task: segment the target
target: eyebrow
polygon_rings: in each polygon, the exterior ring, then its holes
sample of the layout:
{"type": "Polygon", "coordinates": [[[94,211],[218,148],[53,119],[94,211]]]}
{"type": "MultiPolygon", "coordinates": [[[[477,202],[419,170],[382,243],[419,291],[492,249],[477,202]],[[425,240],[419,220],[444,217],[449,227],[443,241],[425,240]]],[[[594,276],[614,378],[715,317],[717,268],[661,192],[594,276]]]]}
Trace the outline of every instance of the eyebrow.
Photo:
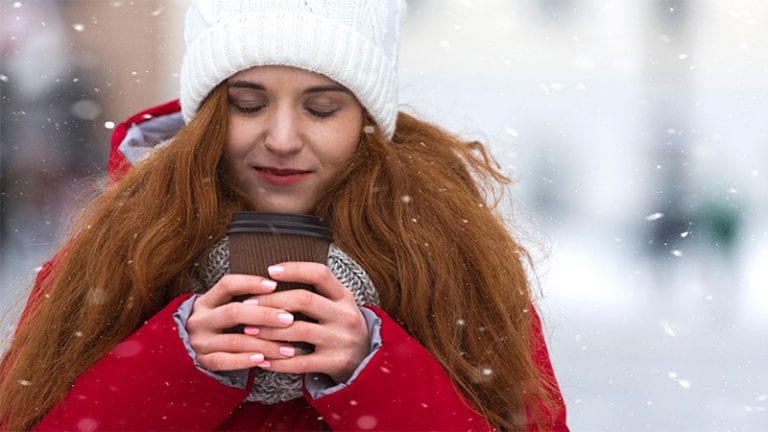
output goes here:
{"type": "MultiPolygon", "coordinates": [[[[333,92],[340,92],[347,93],[352,95],[352,92],[346,88],[340,85],[334,85],[316,86],[305,89],[303,93],[310,93],[333,92]]],[[[263,91],[267,91],[266,87],[260,84],[248,81],[235,81],[228,84],[228,87],[242,88],[246,88],[258,90],[263,91]]]]}

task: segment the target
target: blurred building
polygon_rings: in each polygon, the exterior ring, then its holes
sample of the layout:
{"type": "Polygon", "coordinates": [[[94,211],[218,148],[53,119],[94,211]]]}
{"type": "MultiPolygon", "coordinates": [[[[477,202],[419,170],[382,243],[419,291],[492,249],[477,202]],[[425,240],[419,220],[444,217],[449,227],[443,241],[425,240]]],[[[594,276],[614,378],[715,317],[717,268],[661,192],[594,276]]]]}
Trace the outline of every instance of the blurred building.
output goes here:
{"type": "Polygon", "coordinates": [[[4,282],[14,275],[28,280],[37,261],[51,252],[65,232],[68,218],[92,195],[105,168],[112,126],[139,109],[174,98],[177,93],[175,70],[182,54],[180,29],[185,3],[161,1],[128,2],[124,1],[3,1],[0,5],[0,168],[0,265],[4,282]]]}

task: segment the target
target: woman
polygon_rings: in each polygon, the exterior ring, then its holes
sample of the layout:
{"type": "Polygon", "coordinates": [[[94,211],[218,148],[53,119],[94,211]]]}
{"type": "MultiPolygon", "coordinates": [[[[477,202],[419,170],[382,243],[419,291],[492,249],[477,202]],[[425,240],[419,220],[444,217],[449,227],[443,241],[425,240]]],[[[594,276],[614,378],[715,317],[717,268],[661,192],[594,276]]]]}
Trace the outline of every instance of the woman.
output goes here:
{"type": "Polygon", "coordinates": [[[567,430],[563,403],[552,371],[524,269],[525,252],[510,235],[485,196],[507,182],[479,143],[466,143],[436,127],[396,111],[396,49],[403,4],[397,0],[337,1],[198,0],[190,7],[185,24],[187,47],[181,73],[181,99],[138,114],[116,128],[109,165],[110,187],[90,205],[65,246],[40,273],[15,337],[0,366],[0,423],[3,429],[158,430],[310,430],[319,428],[393,430],[567,430]],[[275,263],[268,277],[228,274],[226,228],[234,213],[246,210],[313,214],[323,217],[335,236],[327,265],[299,262],[275,263]],[[305,290],[273,291],[279,280],[314,284],[316,293],[305,290]],[[289,342],[314,344],[314,353],[301,354],[289,342]],[[294,313],[305,314],[318,322],[294,320],[294,313]]]}

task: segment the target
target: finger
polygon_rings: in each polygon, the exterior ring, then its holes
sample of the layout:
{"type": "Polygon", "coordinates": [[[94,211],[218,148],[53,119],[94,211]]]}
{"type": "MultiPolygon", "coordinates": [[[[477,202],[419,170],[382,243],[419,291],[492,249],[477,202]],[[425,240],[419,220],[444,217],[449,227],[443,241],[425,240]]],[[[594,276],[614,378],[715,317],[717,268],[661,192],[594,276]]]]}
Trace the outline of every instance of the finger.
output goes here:
{"type": "Polygon", "coordinates": [[[317,357],[313,354],[307,354],[305,355],[297,356],[287,359],[277,359],[268,361],[267,364],[258,364],[255,366],[274,372],[299,374],[315,372],[316,373],[323,373],[317,357]]]}
{"type": "Polygon", "coordinates": [[[261,353],[254,352],[248,353],[237,353],[215,352],[207,354],[198,354],[196,358],[199,364],[204,368],[211,371],[228,371],[252,368],[265,362],[265,356],[261,353]]]}
{"type": "Polygon", "coordinates": [[[244,334],[234,334],[219,334],[210,337],[198,338],[194,340],[190,340],[190,344],[194,351],[199,355],[203,355],[218,352],[223,352],[235,354],[244,353],[261,353],[266,358],[271,359],[288,358],[296,353],[284,349],[287,344],[255,337],[244,334]]]}
{"type": "Polygon", "coordinates": [[[257,305],[252,303],[233,302],[229,302],[212,310],[208,313],[198,318],[191,316],[188,322],[189,329],[189,322],[196,318],[193,324],[197,324],[197,321],[204,321],[205,327],[221,330],[240,325],[246,325],[258,327],[286,327],[290,325],[294,322],[294,315],[287,311],[279,309],[257,305]]]}
{"type": "Polygon", "coordinates": [[[335,334],[326,327],[321,325],[304,321],[297,321],[289,327],[285,328],[279,328],[269,327],[259,328],[259,333],[258,337],[266,341],[283,342],[303,342],[315,345],[323,345],[335,335],[335,334]]]}
{"type": "Polygon", "coordinates": [[[228,274],[223,277],[208,291],[196,300],[195,304],[208,308],[213,308],[231,301],[232,298],[239,295],[256,294],[266,294],[274,291],[276,286],[276,282],[259,276],[236,274],[228,274]]]}
{"type": "Polygon", "coordinates": [[[336,382],[343,382],[347,380],[351,374],[347,371],[353,371],[357,368],[358,364],[354,364],[354,360],[340,356],[331,356],[324,354],[311,353],[286,359],[278,359],[269,361],[265,363],[257,364],[256,366],[266,370],[281,373],[292,373],[296,374],[313,373],[323,373],[327,374],[336,382]],[[346,371],[341,373],[337,373],[337,371],[346,371]]]}
{"type": "Polygon", "coordinates": [[[343,315],[345,310],[340,305],[318,293],[304,289],[291,289],[270,294],[258,296],[256,300],[262,306],[286,310],[292,312],[299,312],[310,317],[322,322],[332,320],[340,314],[343,315]]]}
{"type": "Polygon", "coordinates": [[[278,281],[303,283],[313,285],[320,294],[332,300],[338,300],[347,296],[351,296],[351,292],[341,284],[326,265],[312,262],[285,262],[268,267],[268,271],[271,278],[278,281]]]}

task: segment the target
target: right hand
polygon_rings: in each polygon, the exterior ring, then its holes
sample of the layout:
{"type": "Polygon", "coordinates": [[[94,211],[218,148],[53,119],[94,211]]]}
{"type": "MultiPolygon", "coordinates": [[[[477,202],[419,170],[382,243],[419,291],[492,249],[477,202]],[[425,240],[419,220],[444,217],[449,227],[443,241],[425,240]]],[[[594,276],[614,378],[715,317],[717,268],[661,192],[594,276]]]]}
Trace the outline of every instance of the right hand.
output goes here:
{"type": "Polygon", "coordinates": [[[280,317],[293,316],[289,312],[278,309],[261,307],[249,304],[247,298],[244,302],[232,301],[233,297],[244,295],[261,295],[275,292],[275,282],[259,276],[236,274],[229,274],[220,279],[212,288],[194,302],[193,309],[186,326],[191,346],[196,354],[196,358],[200,365],[210,371],[225,371],[247,369],[257,366],[263,362],[265,358],[272,359],[287,358],[278,351],[283,344],[242,333],[226,333],[225,330],[240,325],[281,328],[289,327],[293,322],[280,321],[280,317]]]}

